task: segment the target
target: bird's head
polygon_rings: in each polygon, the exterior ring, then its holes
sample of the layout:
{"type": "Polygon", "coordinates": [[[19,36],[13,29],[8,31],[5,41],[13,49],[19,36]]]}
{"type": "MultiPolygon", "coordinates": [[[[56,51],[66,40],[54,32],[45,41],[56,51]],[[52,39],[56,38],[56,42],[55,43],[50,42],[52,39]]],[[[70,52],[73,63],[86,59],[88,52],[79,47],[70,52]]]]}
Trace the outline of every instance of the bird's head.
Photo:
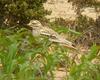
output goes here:
{"type": "Polygon", "coordinates": [[[43,25],[37,20],[31,20],[27,25],[33,28],[36,27],[41,27],[43,25]]]}

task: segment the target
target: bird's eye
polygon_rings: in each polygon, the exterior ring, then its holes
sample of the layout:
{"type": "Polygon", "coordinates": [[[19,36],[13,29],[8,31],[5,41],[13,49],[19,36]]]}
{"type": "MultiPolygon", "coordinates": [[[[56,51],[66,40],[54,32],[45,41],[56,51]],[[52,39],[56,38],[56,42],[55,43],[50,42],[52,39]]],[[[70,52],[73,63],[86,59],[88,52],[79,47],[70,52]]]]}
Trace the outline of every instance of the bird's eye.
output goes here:
{"type": "Polygon", "coordinates": [[[36,22],[31,22],[32,24],[36,24],[36,22]]]}
{"type": "Polygon", "coordinates": [[[50,35],[50,38],[55,39],[56,39],[56,36],[54,35],[50,35]]]}

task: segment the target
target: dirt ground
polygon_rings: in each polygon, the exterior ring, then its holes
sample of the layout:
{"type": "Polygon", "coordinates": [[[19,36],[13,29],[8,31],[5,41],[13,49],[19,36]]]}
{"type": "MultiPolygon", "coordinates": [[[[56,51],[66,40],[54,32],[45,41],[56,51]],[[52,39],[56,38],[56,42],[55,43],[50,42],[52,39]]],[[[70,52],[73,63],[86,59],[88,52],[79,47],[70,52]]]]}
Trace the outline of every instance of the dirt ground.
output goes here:
{"type": "MultiPolygon", "coordinates": [[[[52,11],[51,15],[49,15],[45,16],[51,20],[51,21],[55,19],[56,18],[61,18],[70,20],[74,20],[76,16],[75,10],[72,6],[72,4],[67,2],[67,0],[48,0],[44,5],[45,9],[52,11]]],[[[83,12],[82,13],[82,14],[92,18],[95,19],[96,19],[99,14],[100,16],[100,13],[95,13],[94,8],[88,8],[90,7],[86,8],[85,8],[83,12]]]]}
{"type": "MultiPolygon", "coordinates": [[[[76,17],[75,9],[72,7],[72,4],[67,2],[67,0],[49,0],[44,4],[44,8],[50,11],[52,11],[51,15],[47,15],[46,17],[52,21],[56,20],[54,19],[57,18],[62,18],[68,20],[74,20],[76,17]]],[[[100,16],[100,13],[95,13],[95,12],[94,8],[88,8],[90,7],[86,8],[85,8],[83,12],[82,13],[82,14],[92,18],[95,20],[96,19],[99,14],[100,16]]],[[[55,80],[66,80],[64,79],[66,76],[66,70],[65,72],[64,68],[61,68],[64,70],[58,70],[54,72],[55,76],[55,80]]]]}

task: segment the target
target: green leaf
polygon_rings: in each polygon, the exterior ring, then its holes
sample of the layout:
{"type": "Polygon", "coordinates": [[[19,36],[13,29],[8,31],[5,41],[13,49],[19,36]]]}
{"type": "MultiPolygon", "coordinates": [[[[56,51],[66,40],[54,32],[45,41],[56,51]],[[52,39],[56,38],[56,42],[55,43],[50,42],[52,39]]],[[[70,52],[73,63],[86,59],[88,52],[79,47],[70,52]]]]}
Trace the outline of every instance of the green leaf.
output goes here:
{"type": "Polygon", "coordinates": [[[72,33],[77,35],[81,35],[81,33],[71,29],[68,29],[68,31],[72,33]]]}
{"type": "Polygon", "coordinates": [[[95,44],[91,47],[90,51],[87,56],[86,56],[89,61],[90,61],[96,57],[98,53],[99,49],[95,44]]]}
{"type": "Polygon", "coordinates": [[[11,73],[14,69],[14,67],[16,63],[16,59],[15,59],[17,52],[17,43],[14,43],[9,46],[9,50],[8,55],[5,56],[6,60],[5,58],[5,64],[4,65],[6,73],[11,73]]]}

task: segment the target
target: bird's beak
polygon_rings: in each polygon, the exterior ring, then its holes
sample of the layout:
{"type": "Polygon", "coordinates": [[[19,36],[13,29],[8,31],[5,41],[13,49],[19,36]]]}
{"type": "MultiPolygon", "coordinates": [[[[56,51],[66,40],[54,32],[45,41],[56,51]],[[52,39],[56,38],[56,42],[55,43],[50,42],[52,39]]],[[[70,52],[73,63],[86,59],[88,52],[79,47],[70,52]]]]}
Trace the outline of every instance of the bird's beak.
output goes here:
{"type": "Polygon", "coordinates": [[[30,23],[28,23],[27,26],[30,26],[30,23]]]}
{"type": "Polygon", "coordinates": [[[29,23],[28,22],[27,26],[31,31],[33,28],[31,25],[33,24],[29,23]]]}

